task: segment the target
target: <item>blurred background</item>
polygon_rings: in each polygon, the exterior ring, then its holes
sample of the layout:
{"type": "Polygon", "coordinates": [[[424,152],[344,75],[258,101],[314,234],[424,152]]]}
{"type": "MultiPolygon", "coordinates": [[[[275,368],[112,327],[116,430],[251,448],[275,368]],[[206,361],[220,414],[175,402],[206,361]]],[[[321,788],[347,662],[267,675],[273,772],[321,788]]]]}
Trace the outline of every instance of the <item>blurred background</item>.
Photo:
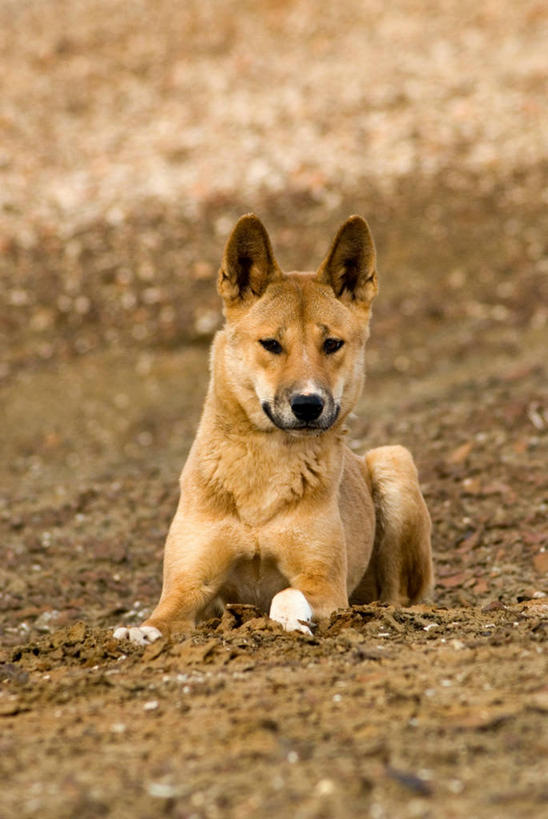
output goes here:
{"type": "Polygon", "coordinates": [[[1,0],[0,5],[0,306],[3,454],[0,520],[9,546],[2,607],[14,640],[33,627],[52,597],[69,620],[81,611],[110,623],[99,580],[109,588],[115,610],[132,611],[132,599],[153,600],[161,579],[155,563],[177,498],[177,477],[196,426],[207,381],[207,347],[222,318],[214,281],[224,243],[237,216],[253,209],[266,223],[282,268],[317,267],[339,222],[355,211],[368,218],[377,242],[381,289],[374,312],[366,392],[351,433],[355,449],[398,440],[413,447],[434,518],[440,601],[501,592],[501,573],[523,591],[537,588],[542,542],[537,530],[547,511],[541,483],[545,426],[546,288],[546,6],[536,0],[466,0],[314,3],[309,0],[189,1],[1,0]],[[120,582],[112,580],[112,559],[129,572],[120,582]],[[454,556],[461,541],[470,544],[464,556],[454,556]],[[20,566],[36,566],[23,582],[20,566]]]}

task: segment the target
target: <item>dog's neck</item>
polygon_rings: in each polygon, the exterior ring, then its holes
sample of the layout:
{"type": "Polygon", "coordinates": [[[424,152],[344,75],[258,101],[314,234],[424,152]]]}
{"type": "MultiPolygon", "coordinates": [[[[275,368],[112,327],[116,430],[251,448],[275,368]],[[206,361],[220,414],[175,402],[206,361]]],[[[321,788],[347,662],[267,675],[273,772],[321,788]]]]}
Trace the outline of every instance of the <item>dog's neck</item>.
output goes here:
{"type": "Polygon", "coordinates": [[[283,509],[306,498],[320,500],[334,490],[332,485],[340,480],[343,457],[342,429],[333,429],[314,435],[296,435],[273,428],[270,433],[255,428],[240,406],[238,413],[233,406],[227,416],[226,394],[219,398],[212,383],[207,397],[194,451],[201,477],[215,497],[225,497],[227,507],[231,507],[241,520],[251,525],[262,525],[283,509]],[[227,425],[227,417],[232,418],[227,425]]]}

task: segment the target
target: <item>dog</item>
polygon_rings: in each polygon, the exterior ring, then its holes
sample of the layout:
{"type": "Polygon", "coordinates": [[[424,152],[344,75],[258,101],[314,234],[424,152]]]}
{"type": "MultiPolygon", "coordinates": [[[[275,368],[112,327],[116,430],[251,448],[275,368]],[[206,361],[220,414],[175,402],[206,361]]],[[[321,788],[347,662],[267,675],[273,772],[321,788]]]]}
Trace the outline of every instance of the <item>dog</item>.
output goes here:
{"type": "Polygon", "coordinates": [[[328,253],[316,273],[283,273],[277,264],[266,228],[253,213],[240,217],[226,245],[218,278],[218,291],[224,303],[225,324],[212,341],[210,383],[199,427],[181,476],[179,504],[166,541],[161,598],[150,617],[139,627],[116,629],[114,637],[144,644],[174,632],[186,632],[219,603],[254,603],[287,630],[309,633],[311,624],[350,604],[380,601],[396,605],[415,604],[430,590],[433,576],[430,537],[431,523],[411,454],[401,446],[385,446],[371,450],[361,458],[344,444],[345,422],[362,392],[365,369],[364,359],[372,304],[378,290],[375,246],[366,220],[354,215],[341,225],[328,253]]]}

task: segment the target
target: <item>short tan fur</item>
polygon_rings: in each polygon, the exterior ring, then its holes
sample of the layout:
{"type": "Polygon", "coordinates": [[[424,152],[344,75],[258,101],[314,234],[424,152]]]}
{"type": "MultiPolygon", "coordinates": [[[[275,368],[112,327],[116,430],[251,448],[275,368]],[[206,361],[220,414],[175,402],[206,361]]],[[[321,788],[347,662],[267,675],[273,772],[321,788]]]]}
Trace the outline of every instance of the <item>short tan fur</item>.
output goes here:
{"type": "Polygon", "coordinates": [[[316,273],[281,273],[265,229],[257,217],[249,213],[238,221],[226,246],[218,279],[218,290],[224,302],[225,326],[216,334],[211,351],[211,378],[200,425],[181,477],[179,505],[166,541],[162,597],[149,619],[139,629],[117,629],[116,636],[146,642],[173,631],[185,631],[218,604],[230,602],[254,603],[290,629],[308,630],[309,620],[328,617],[333,611],[352,602],[386,601],[397,605],[415,603],[429,591],[432,583],[430,521],[411,454],[401,446],[375,448],[359,458],[344,443],[344,423],[356,404],[363,387],[371,305],[377,292],[376,252],[369,228],[363,218],[353,215],[340,227],[328,254],[316,273]]]}

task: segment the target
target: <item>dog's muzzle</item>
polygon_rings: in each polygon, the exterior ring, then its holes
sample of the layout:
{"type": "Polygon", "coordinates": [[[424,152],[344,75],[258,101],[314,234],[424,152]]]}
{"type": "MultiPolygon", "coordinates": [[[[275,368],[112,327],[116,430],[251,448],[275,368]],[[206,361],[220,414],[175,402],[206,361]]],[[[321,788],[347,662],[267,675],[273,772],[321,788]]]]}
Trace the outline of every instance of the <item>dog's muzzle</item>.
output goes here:
{"type": "Polygon", "coordinates": [[[340,408],[335,403],[331,395],[324,396],[319,393],[294,393],[277,396],[272,404],[266,401],[262,402],[262,409],[273,424],[278,428],[289,431],[320,431],[328,429],[335,421],[338,416],[340,408]]]}

